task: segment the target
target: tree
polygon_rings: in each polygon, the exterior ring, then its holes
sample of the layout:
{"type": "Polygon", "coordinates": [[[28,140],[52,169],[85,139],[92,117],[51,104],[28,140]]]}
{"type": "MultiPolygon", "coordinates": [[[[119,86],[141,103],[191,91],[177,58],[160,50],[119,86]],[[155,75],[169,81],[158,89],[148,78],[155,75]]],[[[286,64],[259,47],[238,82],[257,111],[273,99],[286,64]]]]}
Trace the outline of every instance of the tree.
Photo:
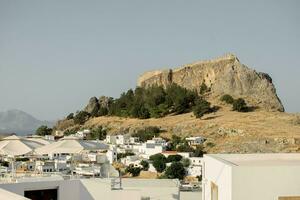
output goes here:
{"type": "Polygon", "coordinates": [[[246,103],[244,99],[240,98],[239,98],[233,102],[233,109],[234,111],[243,112],[247,112],[248,110],[247,104],[246,103]]]}
{"type": "Polygon", "coordinates": [[[223,95],[220,99],[222,101],[227,103],[228,104],[233,104],[234,100],[235,99],[231,96],[227,94],[223,95]]]}
{"type": "Polygon", "coordinates": [[[134,177],[139,176],[140,172],[141,172],[142,168],[138,167],[136,167],[132,164],[130,164],[125,170],[125,172],[131,174],[133,178],[134,177]]]}
{"type": "Polygon", "coordinates": [[[157,172],[161,172],[160,173],[164,171],[166,167],[166,164],[167,160],[165,156],[161,154],[157,154],[150,156],[150,160],[153,162],[153,165],[157,172]]]}
{"type": "Polygon", "coordinates": [[[65,136],[68,136],[72,134],[75,134],[77,132],[74,130],[68,130],[70,129],[64,131],[64,133],[65,136]]]}
{"type": "Polygon", "coordinates": [[[88,139],[89,139],[96,140],[94,139],[104,140],[106,137],[107,133],[106,129],[101,126],[99,126],[91,130],[90,134],[88,135],[88,139]]]}
{"type": "Polygon", "coordinates": [[[166,170],[165,175],[170,179],[178,179],[182,180],[184,177],[186,173],[186,172],[182,163],[178,162],[173,162],[166,170]]]}
{"type": "Polygon", "coordinates": [[[117,156],[117,160],[121,160],[119,159],[124,158],[128,156],[131,156],[136,155],[132,152],[126,152],[124,153],[118,153],[117,156]]]}
{"type": "Polygon", "coordinates": [[[192,152],[195,150],[193,148],[189,146],[187,142],[185,142],[181,144],[175,149],[179,152],[192,152]]]}
{"type": "Polygon", "coordinates": [[[53,131],[52,128],[48,128],[47,126],[43,125],[39,127],[36,131],[36,135],[44,136],[47,135],[51,135],[52,131],[53,131]]]}
{"type": "Polygon", "coordinates": [[[130,112],[132,117],[138,118],[141,119],[146,119],[150,117],[150,113],[148,109],[145,107],[144,103],[140,102],[141,103],[134,103],[130,112]]]}
{"type": "Polygon", "coordinates": [[[74,118],[74,113],[70,113],[67,117],[66,119],[69,120],[74,118]]]}
{"type": "Polygon", "coordinates": [[[160,129],[158,127],[154,126],[150,126],[148,127],[144,127],[146,128],[136,131],[138,132],[131,135],[134,137],[139,137],[139,140],[142,142],[146,142],[148,140],[152,139],[154,137],[158,137],[160,133],[160,129]]]}
{"type": "Polygon", "coordinates": [[[148,171],[149,167],[149,162],[148,162],[144,160],[143,159],[140,163],[140,164],[143,168],[142,167],[143,171],[148,171]]]}
{"type": "Polygon", "coordinates": [[[175,114],[181,114],[190,111],[190,109],[194,104],[195,99],[198,97],[197,92],[195,91],[188,90],[176,84],[172,84],[168,86],[166,90],[166,103],[168,106],[168,107],[172,108],[172,112],[175,112],[175,114]]]}
{"type": "Polygon", "coordinates": [[[179,162],[182,158],[182,156],[177,154],[178,155],[170,155],[167,157],[167,161],[168,163],[173,162],[179,162]]]}
{"type": "Polygon", "coordinates": [[[176,150],[177,146],[181,143],[182,143],[182,138],[181,137],[176,135],[172,135],[171,142],[169,144],[169,148],[168,146],[169,150],[176,150]]]}
{"type": "Polygon", "coordinates": [[[189,167],[191,163],[190,159],[188,158],[184,158],[181,160],[181,164],[182,163],[184,167],[189,167]]]}
{"type": "Polygon", "coordinates": [[[105,107],[100,107],[98,111],[98,116],[106,116],[108,113],[108,109],[105,107]]]}
{"type": "Polygon", "coordinates": [[[194,151],[193,156],[196,157],[203,157],[203,154],[207,152],[204,151],[204,149],[203,145],[197,145],[195,150],[194,151]]]}
{"type": "Polygon", "coordinates": [[[202,95],[209,91],[209,89],[205,83],[203,82],[200,87],[200,89],[199,93],[202,95]]]}
{"type": "Polygon", "coordinates": [[[213,112],[213,110],[210,106],[210,103],[205,100],[201,98],[196,102],[196,104],[193,108],[193,112],[196,117],[199,118],[200,118],[205,114],[213,112]]]}
{"type": "Polygon", "coordinates": [[[79,124],[81,125],[85,123],[88,119],[90,115],[88,112],[84,111],[81,111],[77,113],[74,117],[74,122],[75,124],[79,124]]]}

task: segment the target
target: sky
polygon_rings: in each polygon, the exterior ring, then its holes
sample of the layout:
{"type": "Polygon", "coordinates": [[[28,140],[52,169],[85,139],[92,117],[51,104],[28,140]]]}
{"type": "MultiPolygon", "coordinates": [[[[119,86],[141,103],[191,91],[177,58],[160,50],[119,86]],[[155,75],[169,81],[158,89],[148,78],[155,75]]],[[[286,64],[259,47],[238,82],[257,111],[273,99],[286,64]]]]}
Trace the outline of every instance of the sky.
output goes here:
{"type": "Polygon", "coordinates": [[[227,53],[234,53],[242,63],[258,71],[267,72],[272,77],[279,96],[282,101],[287,112],[300,112],[300,11],[300,1],[295,0],[249,1],[237,1],[163,0],[142,1],[138,0],[102,1],[50,0],[46,1],[34,0],[21,1],[11,0],[0,0],[0,111],[11,109],[19,109],[29,113],[42,120],[54,120],[62,118],[71,112],[82,109],[87,103],[90,97],[94,96],[98,97],[103,95],[117,97],[122,92],[135,87],[138,76],[144,72],[155,69],[168,68],[200,60],[218,57],[227,53]]]}

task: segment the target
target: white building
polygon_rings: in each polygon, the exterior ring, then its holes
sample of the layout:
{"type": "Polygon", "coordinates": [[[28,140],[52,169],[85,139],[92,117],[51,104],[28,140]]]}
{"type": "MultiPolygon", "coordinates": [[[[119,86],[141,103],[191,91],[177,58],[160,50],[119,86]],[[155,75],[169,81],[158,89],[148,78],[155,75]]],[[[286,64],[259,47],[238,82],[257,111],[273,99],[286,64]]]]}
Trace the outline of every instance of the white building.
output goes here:
{"type": "Polygon", "coordinates": [[[46,173],[47,172],[55,172],[55,165],[54,161],[36,161],[36,169],[37,171],[46,173]]]}
{"type": "Polygon", "coordinates": [[[56,140],[55,139],[55,136],[53,135],[46,135],[44,136],[45,140],[52,141],[56,140]]]}
{"type": "Polygon", "coordinates": [[[86,138],[87,136],[88,135],[92,132],[88,129],[85,129],[81,131],[77,131],[74,136],[79,138],[82,139],[86,138]]]}
{"type": "Polygon", "coordinates": [[[199,136],[197,137],[189,137],[185,139],[188,143],[190,146],[194,146],[198,145],[203,144],[203,143],[205,140],[205,138],[199,136]]]}
{"type": "Polygon", "coordinates": [[[97,178],[89,179],[83,179],[63,180],[62,177],[34,178],[28,178],[16,183],[6,183],[0,184],[0,197],[6,197],[1,199],[22,199],[28,199],[23,196],[30,198],[32,196],[38,196],[42,199],[47,195],[49,199],[70,200],[92,200],[96,199],[111,200],[119,200],[123,199],[138,200],[144,200],[148,199],[159,200],[180,200],[179,182],[177,180],[165,179],[122,179],[122,189],[114,189],[118,188],[117,179],[101,179],[97,178]]]}
{"type": "Polygon", "coordinates": [[[191,157],[189,158],[191,163],[190,164],[190,165],[187,170],[188,176],[192,176],[194,177],[202,175],[202,168],[203,158],[201,157],[191,157]]]}
{"type": "Polygon", "coordinates": [[[106,137],[105,142],[109,144],[116,144],[116,136],[112,135],[106,135],[106,137]]]}
{"type": "Polygon", "coordinates": [[[117,161],[117,148],[114,146],[110,146],[110,147],[106,154],[108,160],[110,164],[111,164],[116,161],[117,161]]]}
{"type": "Polygon", "coordinates": [[[131,144],[135,144],[139,143],[139,137],[130,137],[129,140],[130,145],[131,144]]]}
{"type": "Polygon", "coordinates": [[[120,135],[107,135],[105,141],[106,142],[110,144],[121,145],[129,144],[130,142],[130,136],[128,135],[122,135],[118,134],[120,135]]]}
{"type": "Polygon", "coordinates": [[[140,163],[141,161],[139,157],[140,156],[134,155],[132,156],[126,156],[125,158],[121,158],[121,162],[126,166],[128,166],[132,164],[133,165],[136,167],[141,167],[140,163]]]}
{"type": "Polygon", "coordinates": [[[166,148],[166,141],[162,139],[155,138],[151,140],[149,140],[145,143],[139,146],[139,153],[141,153],[141,157],[142,156],[147,159],[149,159],[150,156],[155,154],[162,153],[166,148]]]}
{"type": "Polygon", "coordinates": [[[210,155],[204,155],[203,166],[203,171],[202,200],[292,200],[300,199],[300,154],[218,154],[212,154],[210,155]]]}

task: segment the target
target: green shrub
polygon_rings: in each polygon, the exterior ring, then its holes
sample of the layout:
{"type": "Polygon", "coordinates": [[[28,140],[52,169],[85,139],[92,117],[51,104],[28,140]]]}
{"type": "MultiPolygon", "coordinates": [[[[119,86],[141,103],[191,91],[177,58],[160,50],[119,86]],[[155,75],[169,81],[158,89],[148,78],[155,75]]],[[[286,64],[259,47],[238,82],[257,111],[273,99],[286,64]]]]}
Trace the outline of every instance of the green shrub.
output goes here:
{"type": "Polygon", "coordinates": [[[0,165],[2,166],[9,167],[9,162],[5,161],[0,161],[0,165]]]}
{"type": "Polygon", "coordinates": [[[187,145],[189,144],[185,142],[186,143],[183,143],[179,145],[178,146],[176,149],[178,152],[193,152],[194,150],[191,146],[187,145]]]}
{"type": "Polygon", "coordinates": [[[190,159],[188,158],[184,158],[181,160],[181,164],[182,163],[184,167],[189,167],[191,163],[190,159]]]}
{"type": "Polygon", "coordinates": [[[83,124],[89,119],[90,115],[88,112],[85,111],[81,111],[77,113],[74,117],[74,122],[75,124],[79,124],[81,125],[83,124]]]}
{"type": "Polygon", "coordinates": [[[178,179],[182,180],[184,177],[186,173],[186,172],[182,163],[178,162],[173,162],[166,170],[165,175],[170,179],[178,179]]]}
{"type": "Polygon", "coordinates": [[[44,136],[47,135],[51,135],[53,130],[51,129],[53,128],[48,128],[47,126],[43,125],[39,127],[36,131],[36,135],[44,136]]]}
{"type": "Polygon", "coordinates": [[[199,93],[202,95],[209,91],[209,89],[205,83],[203,82],[200,87],[200,89],[199,93]]]}
{"type": "Polygon", "coordinates": [[[177,147],[180,143],[183,143],[183,141],[181,137],[173,134],[169,144],[168,149],[169,150],[175,151],[177,147]]]}
{"type": "Polygon", "coordinates": [[[161,172],[160,173],[164,171],[166,167],[166,163],[167,161],[166,157],[162,154],[158,153],[160,154],[157,154],[150,156],[150,160],[151,160],[153,165],[157,172],[161,172]]]}
{"type": "Polygon", "coordinates": [[[244,99],[240,98],[236,100],[234,100],[233,105],[233,109],[234,111],[243,112],[247,112],[248,110],[247,104],[246,103],[244,99]]]}
{"type": "Polygon", "coordinates": [[[29,161],[29,158],[24,158],[26,157],[23,158],[19,157],[21,158],[16,158],[16,161],[19,161],[24,162],[29,161]]]}
{"type": "Polygon", "coordinates": [[[201,98],[202,99],[199,99],[196,103],[196,104],[193,108],[193,112],[196,117],[196,118],[200,118],[205,114],[207,114],[213,112],[213,110],[210,105],[210,103],[205,100],[201,98]]]}
{"type": "Polygon", "coordinates": [[[140,163],[140,164],[143,168],[143,171],[148,171],[149,167],[149,162],[148,162],[144,160],[143,159],[140,163]]]}
{"type": "Polygon", "coordinates": [[[132,152],[126,152],[124,153],[118,153],[117,156],[117,160],[121,160],[119,159],[124,158],[128,156],[131,156],[136,155],[132,152]]]}
{"type": "Polygon", "coordinates": [[[100,140],[104,140],[106,137],[107,133],[106,129],[101,126],[99,126],[97,127],[92,129],[90,133],[87,137],[87,139],[92,140],[96,140],[96,139],[100,140]]]}
{"type": "Polygon", "coordinates": [[[193,156],[196,157],[203,157],[203,154],[207,153],[206,152],[204,149],[203,145],[197,145],[195,150],[194,151],[193,156]]]}
{"type": "Polygon", "coordinates": [[[66,118],[68,120],[75,118],[74,117],[74,113],[70,113],[66,118]]]}
{"type": "Polygon", "coordinates": [[[154,137],[158,137],[160,133],[160,129],[158,127],[152,126],[148,126],[150,127],[145,127],[144,129],[136,131],[138,132],[131,135],[134,137],[139,137],[139,140],[142,142],[147,142],[145,141],[150,140],[154,137]]]}
{"type": "Polygon", "coordinates": [[[228,104],[233,104],[234,100],[235,99],[231,96],[227,94],[223,95],[220,99],[222,101],[227,103],[228,104]]]}
{"type": "Polygon", "coordinates": [[[76,133],[76,131],[74,130],[68,130],[70,129],[64,131],[64,136],[68,136],[76,133]]]}
{"type": "Polygon", "coordinates": [[[169,155],[167,158],[167,163],[175,162],[179,162],[182,158],[182,156],[177,154],[178,155],[169,155]]]}
{"type": "Polygon", "coordinates": [[[131,163],[125,170],[125,172],[131,174],[133,178],[134,177],[139,176],[140,172],[141,172],[142,168],[138,167],[134,167],[133,163],[132,165],[131,163]]]}

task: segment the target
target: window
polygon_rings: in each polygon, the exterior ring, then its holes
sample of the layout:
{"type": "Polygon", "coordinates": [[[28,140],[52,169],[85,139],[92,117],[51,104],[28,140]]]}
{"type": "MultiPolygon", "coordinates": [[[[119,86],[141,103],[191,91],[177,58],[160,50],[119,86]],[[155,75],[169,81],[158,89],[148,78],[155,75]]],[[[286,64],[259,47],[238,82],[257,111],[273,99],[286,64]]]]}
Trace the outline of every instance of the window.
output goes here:
{"type": "Polygon", "coordinates": [[[45,190],[38,190],[26,191],[24,192],[24,196],[30,199],[35,200],[47,199],[56,200],[58,199],[58,189],[47,189],[45,190]]]}

